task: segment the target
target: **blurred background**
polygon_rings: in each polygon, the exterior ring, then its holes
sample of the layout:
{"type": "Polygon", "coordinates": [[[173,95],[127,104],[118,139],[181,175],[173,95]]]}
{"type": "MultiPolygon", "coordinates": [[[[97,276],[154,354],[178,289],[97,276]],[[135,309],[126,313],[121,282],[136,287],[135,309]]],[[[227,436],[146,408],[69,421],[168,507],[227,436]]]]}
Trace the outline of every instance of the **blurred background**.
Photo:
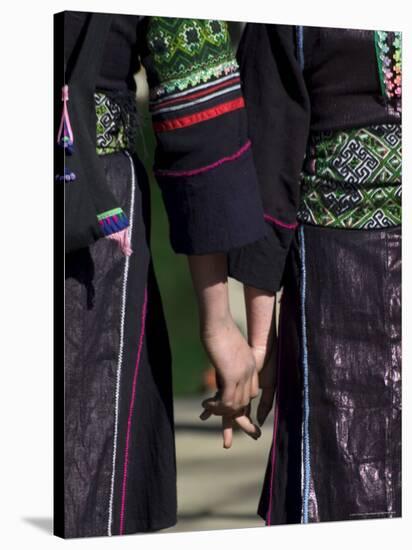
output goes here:
{"type": "MultiPolygon", "coordinates": [[[[194,295],[185,256],[175,254],[171,249],[168,232],[168,223],[160,192],[152,173],[155,141],[147,105],[148,91],[145,72],[143,68],[136,76],[140,117],[139,154],[151,179],[152,203],[152,249],[155,269],[159,284],[165,312],[173,358],[173,381],[176,434],[178,481],[178,526],[166,531],[184,531],[208,529],[261,526],[265,523],[258,517],[256,512],[270,447],[272,434],[272,417],[267,418],[262,437],[256,442],[242,433],[236,433],[232,449],[224,451],[219,418],[213,417],[203,423],[199,418],[202,400],[213,394],[214,373],[200,344],[198,320],[194,295]]],[[[241,330],[245,333],[246,327],[242,284],[230,279],[229,286],[232,313],[241,330]]],[[[236,50],[245,23],[230,22],[229,27],[235,50],[236,50]]]]}

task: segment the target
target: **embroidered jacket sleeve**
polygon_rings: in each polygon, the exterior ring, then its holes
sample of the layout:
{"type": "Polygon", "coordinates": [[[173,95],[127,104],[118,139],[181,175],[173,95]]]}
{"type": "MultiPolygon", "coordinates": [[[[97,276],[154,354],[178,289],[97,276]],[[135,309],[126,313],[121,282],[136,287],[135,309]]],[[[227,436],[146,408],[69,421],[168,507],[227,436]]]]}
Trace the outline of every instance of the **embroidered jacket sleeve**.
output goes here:
{"type": "Polygon", "coordinates": [[[169,221],[171,244],[176,253],[197,254],[221,252],[253,242],[263,237],[266,231],[262,207],[247,129],[247,117],[240,84],[239,68],[232,48],[227,24],[221,21],[149,17],[143,23],[143,44],[140,48],[142,62],[146,69],[150,92],[150,109],[156,140],[154,172],[161,190],[169,221]]]}
{"type": "Polygon", "coordinates": [[[128,255],[132,252],[129,245],[127,231],[129,221],[108,185],[104,171],[96,152],[96,117],[94,95],[105,43],[110,30],[112,15],[95,13],[85,14],[70,11],[55,14],[54,44],[56,63],[55,86],[55,133],[56,139],[54,152],[56,191],[58,199],[64,203],[65,217],[65,252],[69,253],[90,245],[99,239],[105,237],[116,240],[123,252],[128,255]],[[73,33],[77,26],[82,30],[75,38],[73,33]],[[81,27],[76,23],[77,18],[82,20],[81,27]]]}
{"type": "Polygon", "coordinates": [[[229,275],[251,286],[277,292],[281,285],[285,261],[294,234],[299,197],[299,178],[307,143],[310,119],[309,99],[298,58],[294,26],[249,23],[244,30],[237,54],[248,118],[248,129],[264,210],[264,217],[269,230],[268,234],[259,242],[233,250],[229,255],[229,275]]]}

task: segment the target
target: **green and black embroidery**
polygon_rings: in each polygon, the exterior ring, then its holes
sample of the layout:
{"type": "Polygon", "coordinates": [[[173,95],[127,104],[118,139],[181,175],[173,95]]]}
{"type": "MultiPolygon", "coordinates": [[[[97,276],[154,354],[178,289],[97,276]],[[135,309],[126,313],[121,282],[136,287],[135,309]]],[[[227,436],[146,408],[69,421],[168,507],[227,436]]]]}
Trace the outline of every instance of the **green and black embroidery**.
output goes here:
{"type": "Polygon", "coordinates": [[[153,67],[158,80],[158,86],[153,86],[151,92],[151,99],[155,99],[166,93],[182,90],[235,71],[238,67],[233,52],[227,25],[224,21],[155,17],[151,17],[147,33],[148,46],[153,59],[153,67]]]}
{"type": "Polygon", "coordinates": [[[401,125],[376,125],[371,127],[332,132],[320,132],[313,135],[310,141],[303,171],[301,175],[301,202],[298,214],[298,218],[301,222],[330,227],[362,229],[390,227],[401,224],[401,125]]]}
{"type": "Polygon", "coordinates": [[[95,100],[96,120],[96,149],[98,154],[109,154],[127,148],[126,130],[123,121],[120,106],[105,94],[101,92],[94,93],[95,100]]]}
{"type": "Polygon", "coordinates": [[[94,96],[96,117],[96,150],[99,155],[108,154],[127,149],[130,152],[135,151],[137,146],[137,139],[139,123],[138,111],[135,92],[131,91],[102,91],[100,90],[95,92],[94,96]]]}

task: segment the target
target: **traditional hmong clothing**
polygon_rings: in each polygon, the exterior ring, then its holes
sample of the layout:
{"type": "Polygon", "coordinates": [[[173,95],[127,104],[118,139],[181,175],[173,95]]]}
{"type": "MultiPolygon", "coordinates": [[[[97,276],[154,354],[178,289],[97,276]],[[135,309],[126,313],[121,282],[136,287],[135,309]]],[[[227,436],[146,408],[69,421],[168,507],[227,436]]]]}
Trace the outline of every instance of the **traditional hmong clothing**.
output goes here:
{"type": "Polygon", "coordinates": [[[401,264],[401,34],[396,32],[248,24],[241,41],[238,56],[249,121],[249,134],[265,210],[265,218],[273,231],[261,241],[230,253],[230,274],[255,287],[276,291],[283,287],[278,334],[277,391],[274,415],[273,441],[258,512],[267,525],[289,523],[392,517],[401,516],[401,313],[400,290],[401,264]]]}
{"type": "MultiPolygon", "coordinates": [[[[171,244],[176,253],[193,254],[224,252],[262,238],[266,231],[247,132],[247,122],[236,60],[232,51],[227,26],[221,21],[180,19],[65,12],[56,16],[56,102],[60,103],[60,90],[63,85],[63,115],[56,123],[60,146],[56,151],[56,193],[65,193],[66,239],[64,410],[56,407],[56,444],[62,440],[64,465],[64,508],[55,506],[55,533],[66,538],[153,531],[171,526],[176,523],[176,480],[170,348],[150,251],[150,211],[148,178],[134,148],[137,124],[134,75],[142,62],[147,72],[150,89],[150,106],[157,143],[155,169],[169,219],[171,244]]],[[[56,481],[62,476],[63,463],[55,458],[56,481]]]]}

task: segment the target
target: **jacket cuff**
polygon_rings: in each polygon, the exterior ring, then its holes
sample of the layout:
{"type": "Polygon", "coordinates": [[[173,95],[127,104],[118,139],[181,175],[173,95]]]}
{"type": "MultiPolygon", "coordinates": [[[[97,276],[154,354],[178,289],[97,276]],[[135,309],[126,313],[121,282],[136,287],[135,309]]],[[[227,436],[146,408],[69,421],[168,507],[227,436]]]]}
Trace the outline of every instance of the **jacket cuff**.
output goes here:
{"type": "Polygon", "coordinates": [[[225,252],[258,240],[265,236],[267,228],[263,218],[263,212],[251,150],[249,141],[232,155],[219,160],[210,165],[192,170],[182,171],[154,170],[161,190],[169,221],[170,241],[174,252],[190,255],[225,252]]]}
{"type": "Polygon", "coordinates": [[[263,290],[273,292],[278,292],[281,287],[286,259],[294,233],[294,228],[291,229],[278,226],[269,226],[267,235],[262,239],[255,243],[230,251],[228,255],[228,275],[247,285],[263,290]]]}

